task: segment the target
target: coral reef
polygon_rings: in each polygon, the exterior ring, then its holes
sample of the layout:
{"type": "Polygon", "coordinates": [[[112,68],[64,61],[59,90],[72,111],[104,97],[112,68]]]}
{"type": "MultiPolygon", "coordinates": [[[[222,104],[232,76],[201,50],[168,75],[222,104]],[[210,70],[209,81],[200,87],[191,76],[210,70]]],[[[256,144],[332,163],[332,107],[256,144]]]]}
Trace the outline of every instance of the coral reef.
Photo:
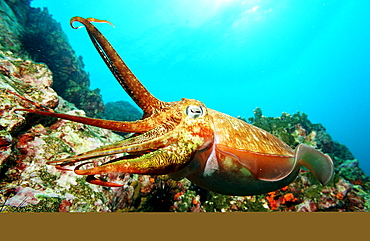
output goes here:
{"type": "Polygon", "coordinates": [[[53,82],[52,87],[59,95],[68,101],[75,104],[79,108],[85,110],[88,116],[93,117],[101,117],[104,110],[104,105],[98,89],[94,90],[89,89],[90,82],[88,74],[83,69],[82,57],[77,57],[74,50],[71,47],[65,34],[62,30],[60,24],[56,22],[48,12],[46,8],[42,10],[38,8],[31,8],[29,0],[23,0],[19,1],[0,1],[0,42],[3,49],[13,52],[17,56],[46,64],[53,74],[53,82]]]}
{"type": "Polygon", "coordinates": [[[254,117],[249,118],[248,122],[272,133],[287,142],[293,148],[299,143],[304,143],[319,149],[332,157],[335,167],[335,175],[331,183],[324,187],[320,185],[310,172],[302,170],[297,180],[289,185],[286,190],[278,190],[277,192],[271,193],[266,197],[269,202],[269,207],[273,210],[286,211],[290,210],[301,211],[368,211],[369,190],[370,180],[368,176],[359,168],[358,162],[353,156],[347,147],[337,142],[333,141],[329,134],[325,132],[325,128],[320,124],[312,124],[308,119],[306,114],[298,112],[292,115],[286,113],[282,113],[281,117],[277,118],[263,116],[261,109],[257,108],[254,112],[254,117]],[[294,203],[286,202],[292,206],[283,205],[285,196],[288,192],[294,196],[294,203]]]}
{"type": "MultiPolygon", "coordinates": [[[[358,162],[345,146],[333,140],[322,125],[311,123],[306,114],[298,112],[294,114],[283,113],[280,117],[265,117],[258,107],[254,112],[254,117],[243,120],[266,130],[280,138],[294,148],[301,142],[317,148],[331,156],[335,164],[335,176],[328,185],[322,187],[309,171],[302,169],[296,180],[284,188],[265,194],[250,196],[231,196],[214,193],[197,186],[186,179],[176,182],[166,175],[158,176],[127,174],[109,174],[101,176],[106,180],[123,184],[122,187],[109,188],[88,184],[83,177],[77,175],[72,171],[58,169],[45,163],[121,140],[123,137],[106,130],[74,122],[36,115],[14,110],[21,108],[32,108],[32,104],[18,97],[16,93],[41,105],[61,112],[75,115],[102,116],[108,119],[132,121],[141,117],[140,113],[126,102],[108,103],[104,115],[100,94],[96,91],[88,91],[88,76],[83,70],[82,59],[75,56],[60,28],[45,10],[29,8],[29,1],[10,1],[0,1],[0,94],[0,212],[250,212],[265,212],[370,211],[370,179],[358,166],[358,162]],[[52,44],[51,37],[58,40],[58,44],[52,44]],[[34,40],[40,38],[41,47],[34,40]],[[62,80],[66,85],[59,85],[62,80]],[[63,61],[58,62],[55,56],[63,61]]],[[[94,160],[93,166],[114,159],[115,155],[94,160]]]]}
{"type": "Polygon", "coordinates": [[[105,193],[110,191],[98,186],[87,184],[84,178],[76,175],[70,171],[61,171],[52,166],[44,164],[47,162],[71,154],[83,151],[123,139],[109,131],[62,120],[34,115],[19,111],[13,111],[17,108],[29,108],[30,104],[12,93],[17,93],[46,107],[56,107],[56,110],[76,115],[84,115],[83,110],[77,110],[73,105],[58,97],[55,91],[50,87],[52,82],[52,74],[45,64],[37,64],[31,61],[13,57],[13,53],[0,51],[0,107],[1,111],[0,126],[1,135],[0,176],[0,200],[3,212],[24,211],[110,211],[106,204],[106,197],[105,193]]]}

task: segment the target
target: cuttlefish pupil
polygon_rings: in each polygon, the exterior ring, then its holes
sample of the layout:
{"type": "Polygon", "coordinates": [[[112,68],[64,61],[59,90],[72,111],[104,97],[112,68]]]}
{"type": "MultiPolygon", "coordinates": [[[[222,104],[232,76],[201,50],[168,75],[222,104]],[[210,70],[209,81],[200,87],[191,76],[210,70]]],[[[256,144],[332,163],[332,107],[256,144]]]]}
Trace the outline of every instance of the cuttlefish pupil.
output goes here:
{"type": "Polygon", "coordinates": [[[76,28],[73,23],[78,22],[84,25],[93,44],[112,73],[124,89],[133,100],[144,112],[142,119],[130,122],[106,120],[75,116],[58,113],[27,100],[35,105],[37,109],[17,109],[44,115],[66,119],[115,131],[140,134],[124,140],[64,159],[47,162],[59,168],[81,162],[73,171],[79,175],[86,175],[89,183],[111,187],[123,185],[101,181],[96,175],[111,173],[129,173],[159,175],[166,174],[176,180],[187,178],[199,186],[218,193],[233,195],[251,195],[265,193],[284,187],[294,180],[297,176],[301,166],[306,166],[323,185],[329,182],[333,174],[333,162],[329,156],[307,145],[301,144],[294,150],[281,140],[265,131],[241,120],[205,107],[200,101],[188,99],[174,102],[164,102],[159,100],[150,93],[134,75],[108,41],[91,22],[110,22],[89,18],[73,17],[70,22],[72,27],[76,28]],[[96,167],[85,169],[79,168],[89,160],[121,153],[125,153],[124,157],[117,158],[96,167]]]}
{"type": "Polygon", "coordinates": [[[197,118],[203,116],[205,112],[202,106],[188,106],[186,110],[186,113],[188,117],[196,119],[194,118],[197,118]]]}

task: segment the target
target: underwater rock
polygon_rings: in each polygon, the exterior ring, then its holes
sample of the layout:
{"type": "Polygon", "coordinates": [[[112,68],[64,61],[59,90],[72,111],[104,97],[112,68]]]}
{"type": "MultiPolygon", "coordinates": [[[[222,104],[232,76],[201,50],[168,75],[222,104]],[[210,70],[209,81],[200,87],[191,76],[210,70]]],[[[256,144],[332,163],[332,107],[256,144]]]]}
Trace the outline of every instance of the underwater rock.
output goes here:
{"type": "Polygon", "coordinates": [[[326,131],[324,127],[320,124],[314,124],[309,121],[307,114],[298,112],[292,115],[286,113],[282,113],[281,117],[267,117],[263,116],[262,111],[259,107],[254,110],[254,117],[251,117],[247,120],[240,117],[239,118],[247,122],[263,129],[273,134],[283,140],[294,149],[299,143],[303,143],[321,150],[322,152],[331,156],[334,161],[335,166],[338,167],[344,160],[355,159],[347,147],[332,140],[331,136],[326,131]]]}
{"type": "MultiPolygon", "coordinates": [[[[142,113],[135,107],[127,101],[118,101],[114,102],[106,102],[105,107],[103,115],[103,119],[121,121],[135,121],[141,118],[142,117],[142,113]]],[[[124,137],[126,137],[128,133],[118,132],[112,131],[124,137]]]]}
{"type": "Polygon", "coordinates": [[[341,160],[337,158],[340,162],[341,164],[336,168],[336,172],[342,177],[349,181],[353,184],[356,185],[358,184],[363,186],[366,190],[370,190],[370,185],[369,178],[359,166],[358,160],[355,159],[351,160],[341,160]]]}
{"type": "Polygon", "coordinates": [[[88,116],[93,117],[101,117],[104,110],[104,105],[98,89],[94,90],[89,89],[90,82],[88,74],[83,70],[84,66],[82,61],[82,57],[77,57],[59,23],[54,20],[46,8],[43,9],[30,7],[30,0],[22,0],[20,1],[0,1],[0,43],[2,48],[12,52],[19,57],[32,60],[36,62],[41,62],[46,64],[53,74],[53,89],[62,97],[68,101],[73,103],[79,108],[85,110],[88,116]]]}
{"type": "Polygon", "coordinates": [[[132,105],[127,101],[118,101],[114,102],[108,102],[105,104],[104,117],[104,118],[109,120],[126,121],[135,121],[141,118],[142,117],[142,113],[137,108],[132,105]]]}
{"type": "Polygon", "coordinates": [[[96,147],[121,140],[121,137],[109,131],[68,121],[36,115],[21,111],[14,111],[15,109],[32,108],[31,104],[13,93],[23,96],[43,106],[76,115],[86,115],[82,110],[77,110],[74,106],[57,96],[56,92],[50,87],[52,83],[52,74],[45,64],[36,63],[32,61],[14,57],[13,53],[0,51],[0,107],[1,111],[0,126],[0,147],[1,151],[0,180],[0,189],[5,191],[0,193],[0,201],[3,205],[1,211],[56,211],[60,210],[67,211],[110,211],[106,204],[106,193],[111,191],[99,186],[87,184],[84,177],[79,176],[70,171],[59,171],[54,166],[46,165],[46,162],[79,152],[87,151],[96,147]],[[95,203],[101,203],[98,207],[95,203]]]}
{"type": "Polygon", "coordinates": [[[3,49],[6,49],[13,52],[21,52],[22,46],[20,39],[21,35],[24,30],[19,23],[17,18],[14,12],[13,11],[6,2],[7,1],[0,1],[0,13],[1,11],[0,18],[0,43],[3,49]]]}
{"type": "Polygon", "coordinates": [[[195,203],[190,199],[182,196],[186,191],[187,195],[193,191],[189,191],[189,186],[192,185],[190,181],[186,179],[179,181],[175,181],[171,179],[166,175],[155,176],[147,175],[141,175],[131,174],[130,177],[131,181],[128,182],[128,185],[123,186],[120,191],[115,193],[115,198],[111,199],[111,206],[116,207],[113,211],[124,212],[122,211],[139,212],[170,212],[180,211],[184,212],[193,210],[197,207],[200,208],[200,202],[195,203]]]}
{"type": "Polygon", "coordinates": [[[318,205],[312,201],[307,199],[303,201],[303,202],[296,206],[296,211],[299,212],[314,212],[318,211],[318,205]]]}
{"type": "Polygon", "coordinates": [[[25,117],[24,113],[18,112],[14,112],[13,109],[18,108],[27,107],[28,103],[22,103],[23,101],[18,97],[6,91],[9,90],[26,96],[32,92],[33,99],[42,105],[52,107],[56,106],[58,100],[57,95],[50,87],[52,82],[51,73],[44,64],[36,64],[28,60],[23,60],[15,57],[9,52],[4,52],[0,50],[0,104],[1,116],[0,114],[1,148],[2,152],[0,156],[0,164],[2,165],[11,155],[13,143],[13,134],[18,132],[25,124],[25,117]]]}
{"type": "Polygon", "coordinates": [[[16,187],[14,191],[17,194],[7,200],[6,201],[4,205],[6,205],[16,207],[24,207],[31,204],[35,205],[39,203],[39,199],[36,198],[36,195],[42,192],[40,191],[38,191],[28,187],[22,188],[24,187],[16,187]]]}
{"type": "Polygon", "coordinates": [[[9,159],[12,149],[11,151],[11,146],[13,139],[9,132],[5,131],[6,130],[1,130],[0,133],[0,167],[3,163],[3,162],[7,160],[8,157],[9,159]]]}

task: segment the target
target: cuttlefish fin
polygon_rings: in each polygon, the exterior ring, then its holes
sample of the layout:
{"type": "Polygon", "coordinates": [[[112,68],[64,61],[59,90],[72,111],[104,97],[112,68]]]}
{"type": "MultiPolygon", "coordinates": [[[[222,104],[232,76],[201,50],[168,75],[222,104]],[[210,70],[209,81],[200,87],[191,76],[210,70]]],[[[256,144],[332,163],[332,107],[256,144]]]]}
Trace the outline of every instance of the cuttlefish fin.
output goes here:
{"type": "Polygon", "coordinates": [[[331,179],[333,175],[334,171],[334,167],[333,162],[329,156],[309,146],[304,144],[300,144],[296,149],[295,154],[295,158],[299,164],[304,166],[309,169],[314,176],[319,180],[322,185],[326,185],[331,179]]]}
{"type": "Polygon", "coordinates": [[[296,162],[293,155],[289,156],[258,153],[249,151],[232,148],[222,145],[217,145],[217,155],[220,160],[227,160],[240,164],[249,170],[256,179],[267,181],[278,181],[288,176],[294,169],[296,165],[296,162]]]}
{"type": "Polygon", "coordinates": [[[217,145],[218,152],[218,158],[226,160],[225,156],[227,156],[229,161],[238,162],[249,170],[256,179],[267,181],[278,181],[284,179],[294,171],[301,166],[308,168],[319,181],[322,185],[326,185],[331,179],[333,175],[334,169],[333,163],[330,157],[311,147],[301,143],[295,150],[295,155],[289,156],[255,153],[248,151],[235,149],[221,145],[217,145]]]}

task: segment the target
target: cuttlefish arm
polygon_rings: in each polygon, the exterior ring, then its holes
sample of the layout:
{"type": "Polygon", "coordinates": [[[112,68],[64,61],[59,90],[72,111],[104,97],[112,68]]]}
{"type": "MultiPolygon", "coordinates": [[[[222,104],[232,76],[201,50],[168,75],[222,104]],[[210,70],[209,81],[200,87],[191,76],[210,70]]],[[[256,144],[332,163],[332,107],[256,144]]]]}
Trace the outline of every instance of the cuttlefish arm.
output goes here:
{"type": "MultiPolygon", "coordinates": [[[[191,103],[184,99],[176,102],[163,102],[154,97],[140,82],[126,65],[108,41],[90,21],[97,22],[108,22],[108,21],[92,19],[86,19],[79,17],[73,17],[70,22],[74,29],[73,23],[77,21],[83,24],[86,28],[91,40],[104,61],[121,85],[138,106],[143,110],[144,114],[141,120],[131,122],[106,120],[57,113],[51,109],[38,105],[17,94],[18,96],[36,106],[36,109],[16,109],[16,111],[25,111],[37,114],[55,117],[121,132],[142,133],[147,134],[137,138],[143,143],[132,144],[132,140],[99,149],[81,155],[50,163],[60,167],[79,161],[86,160],[118,153],[128,153],[135,157],[130,163],[142,163],[130,170],[140,172],[138,168],[151,162],[146,158],[163,159],[167,159],[163,157],[169,154],[170,150],[176,150],[178,145],[187,146],[184,142],[164,137],[163,133],[159,130],[164,128],[169,134],[171,130],[168,126],[182,125],[177,120],[176,114],[185,112],[185,118],[189,111],[194,110],[189,105],[197,106],[196,111],[202,104],[198,101],[191,103]],[[151,146],[144,142],[148,141],[147,135],[153,140],[157,138],[161,139],[165,144],[151,146]],[[140,149],[133,154],[129,153],[134,150],[140,149]],[[180,105],[183,101],[185,106],[180,105]],[[183,110],[178,110],[178,108],[183,108],[183,110]]],[[[171,155],[174,157],[162,162],[164,163],[164,169],[170,169],[171,163],[169,162],[179,163],[188,161],[190,154],[194,152],[197,147],[194,146],[184,153],[183,158],[175,158],[177,154],[171,155]]],[[[128,160],[126,159],[116,163],[112,162],[103,167],[110,169],[114,166],[115,170],[127,171],[123,167],[128,160]]],[[[171,133],[170,136],[176,136],[176,133],[171,133]]],[[[179,131],[183,130],[183,127],[178,127],[179,131]]],[[[83,170],[75,169],[76,173],[83,170]]],[[[158,167],[157,171],[162,173],[158,167]]],[[[90,176],[89,181],[93,180],[90,176]]]]}
{"type": "Polygon", "coordinates": [[[199,101],[184,99],[181,103],[172,113],[172,122],[165,122],[153,129],[140,135],[90,151],[68,158],[60,160],[47,162],[60,168],[80,162],[105,156],[110,156],[116,154],[126,153],[126,155],[112,160],[100,166],[83,170],[80,168],[90,162],[85,162],[77,166],[74,170],[76,174],[83,175],[88,175],[87,181],[94,184],[113,187],[121,185],[119,184],[104,182],[94,177],[94,175],[110,173],[125,173],[148,174],[153,174],[157,175],[173,173],[183,169],[193,158],[196,152],[207,148],[213,139],[213,130],[210,124],[208,115],[204,106],[199,101]]]}
{"type": "Polygon", "coordinates": [[[36,109],[24,109],[20,108],[13,111],[25,111],[41,115],[64,119],[80,123],[107,129],[114,131],[120,132],[133,133],[142,133],[150,130],[156,127],[167,119],[165,113],[160,113],[153,117],[149,117],[145,119],[136,121],[119,121],[99,119],[79,116],[64,114],[55,112],[54,110],[44,106],[42,106],[14,92],[7,90],[11,94],[15,95],[36,107],[36,109]]]}
{"type": "Polygon", "coordinates": [[[115,77],[127,93],[143,111],[144,113],[142,120],[130,122],[107,120],[84,117],[70,115],[58,113],[49,108],[39,106],[39,105],[13,92],[10,93],[14,94],[38,107],[38,109],[17,109],[14,111],[25,111],[37,114],[55,117],[69,120],[98,127],[120,132],[135,133],[142,133],[150,130],[154,128],[165,121],[168,117],[163,114],[164,111],[170,108],[178,102],[163,102],[154,97],[141,83],[127,66],[109,42],[94,25],[89,22],[98,22],[111,23],[107,21],[90,18],[85,19],[80,17],[73,17],[70,21],[71,26],[74,28],[73,23],[77,21],[83,24],[86,28],[89,36],[92,42],[104,61],[115,77]]]}
{"type": "Polygon", "coordinates": [[[80,22],[85,26],[89,36],[92,42],[100,55],[117,80],[136,104],[143,110],[144,114],[144,118],[152,115],[156,110],[165,108],[168,104],[167,102],[160,101],[151,94],[136,77],[133,73],[128,67],[110,43],[98,29],[93,25],[89,22],[99,22],[110,23],[109,21],[90,18],[85,19],[81,17],[74,17],[70,19],[70,24],[72,28],[80,28],[73,25],[74,22],[80,22]]]}
{"type": "Polygon", "coordinates": [[[169,109],[163,111],[156,115],[145,119],[133,122],[111,121],[76,116],[57,113],[47,107],[41,106],[15,93],[11,92],[16,95],[37,107],[36,109],[15,109],[18,111],[27,111],[33,113],[65,119],[118,131],[143,133],[131,138],[64,159],[55,161],[48,162],[47,164],[55,165],[58,169],[65,170],[64,166],[74,165],[76,163],[107,156],[125,153],[125,156],[116,158],[100,166],[83,170],[81,167],[91,162],[85,162],[75,167],[74,172],[80,175],[87,175],[86,179],[89,183],[111,187],[117,187],[122,185],[116,183],[106,182],[96,178],[94,175],[109,173],[121,173],[154,174],[158,175],[171,173],[179,171],[191,161],[197,151],[207,148],[212,141],[213,136],[213,132],[209,119],[206,107],[199,101],[186,99],[179,101],[169,109]]]}
{"type": "Polygon", "coordinates": [[[114,131],[132,133],[142,133],[151,130],[168,119],[168,117],[164,112],[178,103],[176,102],[163,102],[154,97],[142,84],[135,76],[108,41],[95,26],[90,23],[90,21],[97,22],[101,22],[110,23],[107,21],[90,18],[86,19],[79,17],[75,17],[70,20],[71,25],[74,29],[73,23],[77,21],[83,24],[86,28],[92,42],[104,61],[115,77],[127,93],[139,107],[143,110],[144,114],[141,120],[130,122],[107,120],[76,116],[58,113],[48,108],[38,106],[37,104],[17,94],[18,96],[35,105],[39,109],[16,109],[16,111],[27,111],[37,114],[61,118],[107,129],[114,131]]]}

